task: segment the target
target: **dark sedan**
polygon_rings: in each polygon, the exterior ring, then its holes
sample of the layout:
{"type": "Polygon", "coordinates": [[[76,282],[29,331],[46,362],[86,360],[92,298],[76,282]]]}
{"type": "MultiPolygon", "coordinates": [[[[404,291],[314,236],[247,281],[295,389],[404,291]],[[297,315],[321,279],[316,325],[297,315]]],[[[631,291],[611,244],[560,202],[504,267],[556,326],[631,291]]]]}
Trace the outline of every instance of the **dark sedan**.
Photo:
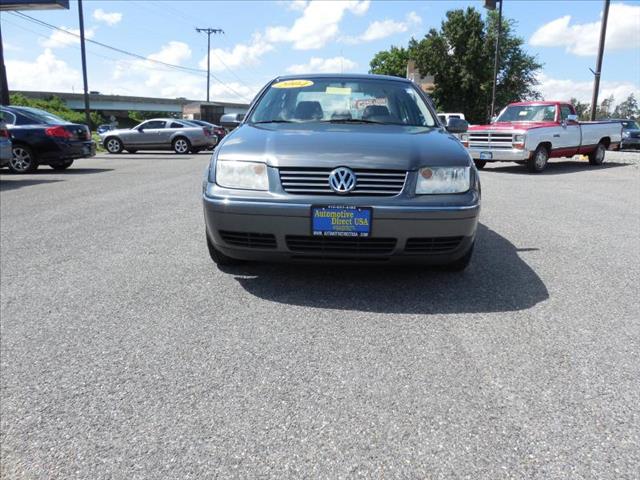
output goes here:
{"type": "Polygon", "coordinates": [[[73,164],[74,160],[95,155],[96,145],[91,139],[91,133],[87,126],[80,124],[73,124],[43,110],[28,107],[4,106],[0,108],[1,120],[6,123],[11,138],[13,156],[8,165],[11,171],[18,173],[29,173],[35,171],[39,165],[48,165],[57,170],[65,170],[73,164]]]}
{"type": "Polygon", "coordinates": [[[640,149],[640,128],[637,122],[633,120],[621,120],[623,131],[622,129],[622,134],[621,149],[640,149]]]}
{"type": "Polygon", "coordinates": [[[191,123],[204,127],[209,127],[213,133],[218,137],[218,142],[224,138],[227,133],[224,127],[201,120],[187,120],[191,123]]]}

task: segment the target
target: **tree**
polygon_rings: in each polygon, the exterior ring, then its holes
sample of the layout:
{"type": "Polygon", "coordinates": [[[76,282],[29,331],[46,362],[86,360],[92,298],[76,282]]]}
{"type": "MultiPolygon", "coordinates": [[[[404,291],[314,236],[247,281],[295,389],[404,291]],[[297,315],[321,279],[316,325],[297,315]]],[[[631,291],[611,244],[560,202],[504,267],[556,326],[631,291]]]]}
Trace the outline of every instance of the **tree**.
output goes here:
{"type": "Polygon", "coordinates": [[[370,68],[369,73],[395,76],[402,77],[406,77],[407,63],[410,58],[409,50],[402,47],[398,47],[392,46],[389,51],[381,51],[375,54],[370,63],[370,68]]]}
{"type": "MultiPolygon", "coordinates": [[[[409,42],[408,52],[422,74],[435,75],[435,89],[432,95],[437,107],[443,111],[462,111],[471,122],[483,122],[487,120],[491,101],[495,45],[498,17],[495,12],[491,12],[485,21],[477,10],[469,6],[466,10],[460,9],[449,11],[439,30],[431,29],[420,41],[413,39],[409,42]]],[[[524,40],[513,34],[514,21],[503,19],[502,27],[496,105],[499,108],[513,101],[539,98],[539,93],[533,88],[537,85],[536,74],[541,67],[536,58],[527,54],[523,49],[524,40]]],[[[380,51],[374,58],[387,58],[380,51]]]]}
{"type": "Polygon", "coordinates": [[[624,101],[617,105],[613,113],[613,118],[620,118],[624,119],[629,118],[636,118],[640,116],[640,110],[636,99],[632,92],[624,101]]]}
{"type": "Polygon", "coordinates": [[[614,96],[611,95],[607,98],[603,99],[600,105],[596,109],[596,119],[600,120],[601,119],[607,119],[612,117],[613,111],[613,106],[615,102],[614,96]]]}
{"type": "Polygon", "coordinates": [[[571,98],[569,102],[573,105],[580,120],[585,120],[583,121],[589,120],[590,114],[590,104],[581,102],[575,98],[571,98]]]}
{"type": "MultiPolygon", "coordinates": [[[[17,93],[10,96],[11,105],[20,106],[25,106],[44,110],[61,118],[70,122],[84,124],[85,120],[84,112],[78,112],[69,108],[60,97],[52,96],[46,99],[41,99],[29,98],[22,94],[17,93]]],[[[104,122],[104,120],[98,112],[93,111],[91,114],[91,120],[94,127],[104,122]]]]}

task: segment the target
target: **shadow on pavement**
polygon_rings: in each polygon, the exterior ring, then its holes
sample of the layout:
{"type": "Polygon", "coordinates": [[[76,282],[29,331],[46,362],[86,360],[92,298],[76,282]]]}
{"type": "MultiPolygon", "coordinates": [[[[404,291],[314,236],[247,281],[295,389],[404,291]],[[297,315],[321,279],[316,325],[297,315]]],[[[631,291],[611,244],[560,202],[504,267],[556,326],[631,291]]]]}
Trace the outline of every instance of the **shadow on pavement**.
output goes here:
{"type": "Polygon", "coordinates": [[[518,252],[536,252],[537,248],[526,247],[518,249],[506,239],[483,225],[479,225],[474,257],[469,268],[464,273],[450,273],[435,269],[413,267],[409,268],[377,266],[360,267],[333,265],[320,266],[314,265],[247,264],[240,267],[226,268],[225,272],[237,275],[236,279],[245,290],[262,299],[286,304],[328,309],[347,310],[382,313],[423,314],[492,312],[511,311],[527,309],[549,298],[548,291],[539,276],[519,257],[518,252]]]}
{"type": "Polygon", "coordinates": [[[17,175],[16,175],[9,178],[4,177],[0,182],[0,191],[7,191],[40,184],[53,183],[61,182],[62,180],[33,179],[21,178],[17,175]]]}
{"type": "Polygon", "coordinates": [[[529,175],[554,175],[575,173],[582,172],[587,172],[619,167],[629,166],[629,163],[606,162],[599,166],[591,165],[585,161],[568,161],[556,162],[551,160],[547,165],[544,171],[537,174],[533,174],[528,171],[525,165],[514,164],[510,163],[496,163],[501,166],[495,166],[488,164],[481,172],[490,172],[529,175]]]}

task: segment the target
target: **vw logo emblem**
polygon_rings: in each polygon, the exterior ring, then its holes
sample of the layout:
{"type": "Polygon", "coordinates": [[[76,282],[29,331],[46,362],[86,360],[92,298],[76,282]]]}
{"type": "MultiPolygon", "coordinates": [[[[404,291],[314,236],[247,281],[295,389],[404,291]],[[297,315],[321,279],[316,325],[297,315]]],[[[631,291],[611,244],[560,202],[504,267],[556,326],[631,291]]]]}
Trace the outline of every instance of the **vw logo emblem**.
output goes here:
{"type": "Polygon", "coordinates": [[[345,194],[353,190],[356,185],[356,176],[351,169],[344,167],[340,167],[333,170],[329,175],[329,185],[336,193],[345,194]]]}

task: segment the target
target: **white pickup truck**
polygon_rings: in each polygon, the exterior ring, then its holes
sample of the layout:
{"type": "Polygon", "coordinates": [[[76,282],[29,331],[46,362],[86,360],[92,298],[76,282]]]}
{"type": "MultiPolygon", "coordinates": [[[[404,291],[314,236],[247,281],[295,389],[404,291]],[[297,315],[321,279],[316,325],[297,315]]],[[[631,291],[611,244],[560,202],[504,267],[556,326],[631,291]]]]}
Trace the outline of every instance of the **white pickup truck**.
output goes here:
{"type": "Polygon", "coordinates": [[[603,164],[606,149],[615,150],[619,148],[622,136],[622,126],[619,121],[579,122],[573,106],[569,102],[543,101],[513,103],[504,108],[493,124],[471,126],[467,132],[460,135],[460,139],[471,155],[480,170],[489,162],[502,161],[524,163],[533,174],[543,171],[549,159],[557,157],[571,157],[577,154],[587,154],[592,165],[603,164]]]}

